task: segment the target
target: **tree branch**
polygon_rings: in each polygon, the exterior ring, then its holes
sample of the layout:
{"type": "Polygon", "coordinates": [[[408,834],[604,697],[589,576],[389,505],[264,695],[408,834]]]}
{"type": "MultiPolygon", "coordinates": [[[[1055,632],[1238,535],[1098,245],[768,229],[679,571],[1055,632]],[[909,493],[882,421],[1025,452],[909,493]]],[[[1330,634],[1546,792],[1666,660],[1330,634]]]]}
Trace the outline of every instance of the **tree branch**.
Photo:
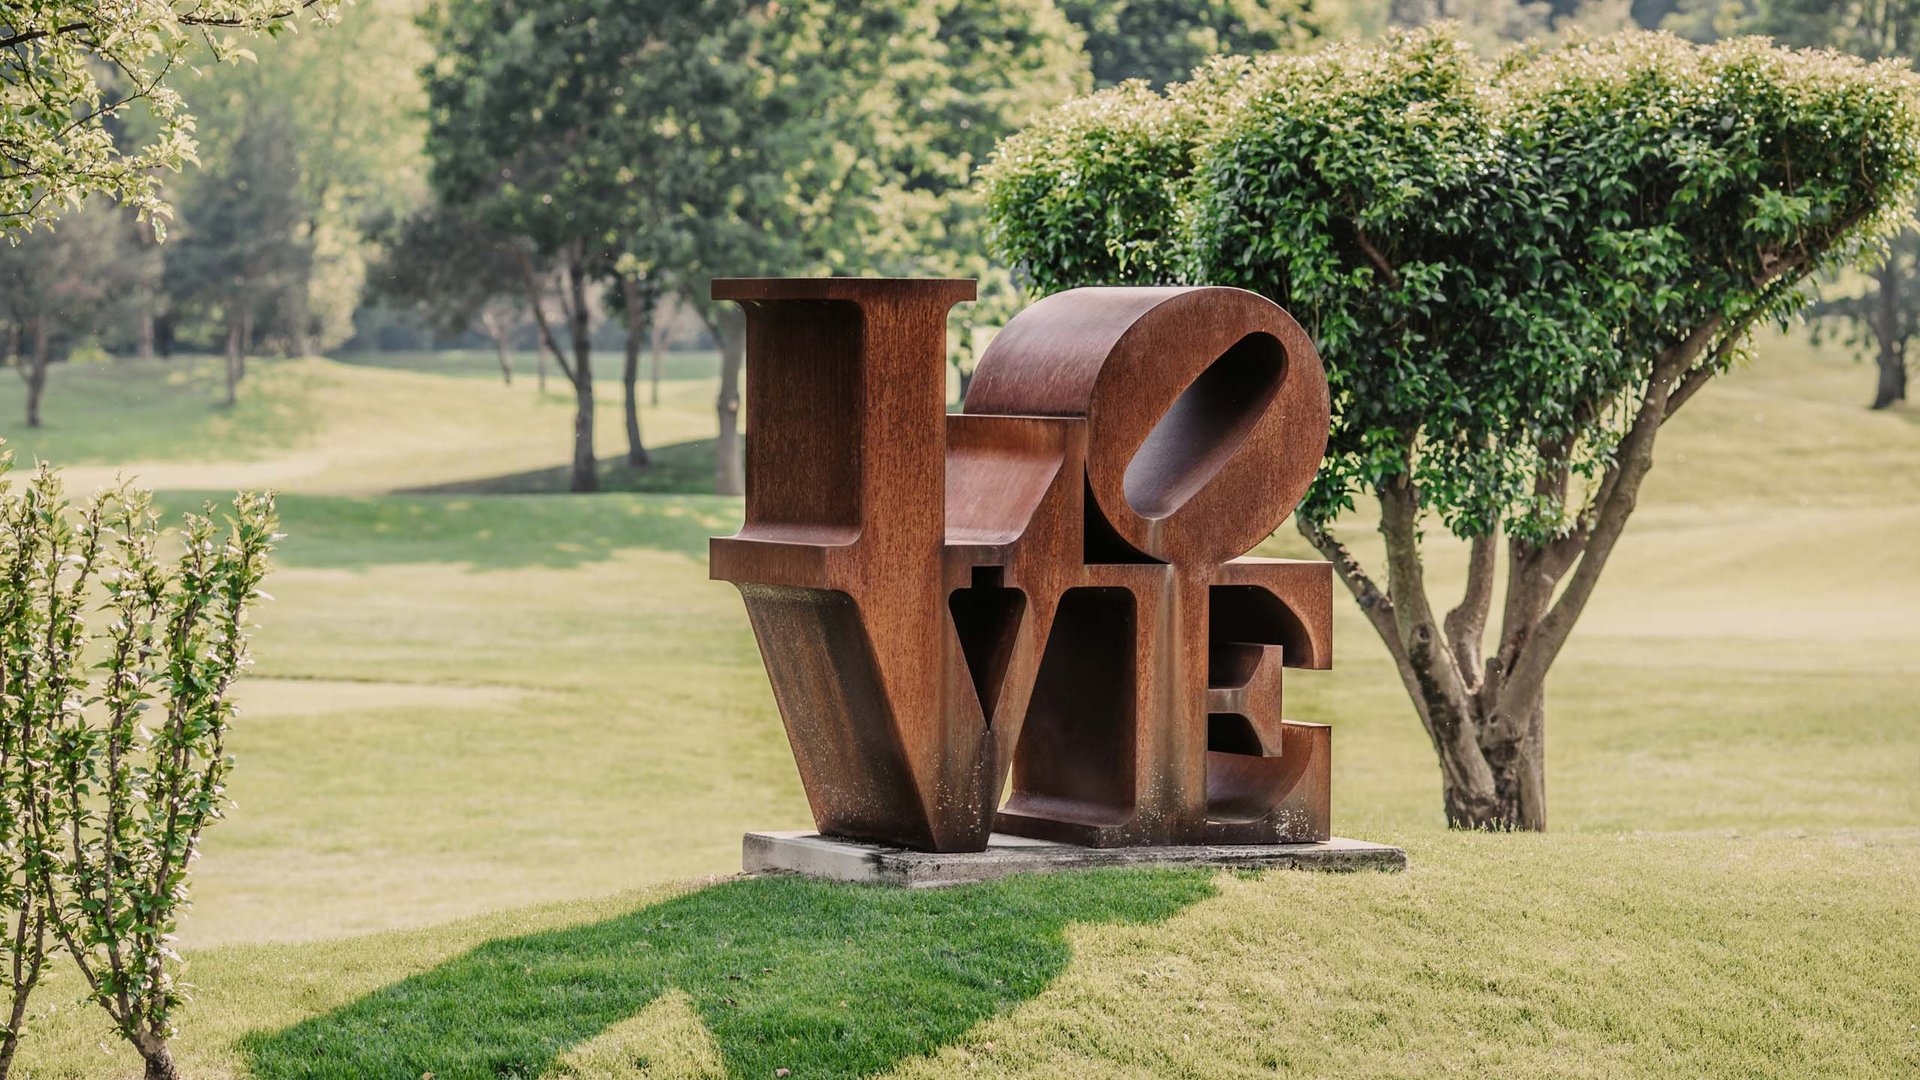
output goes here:
{"type": "Polygon", "coordinates": [[[1443,623],[1456,665],[1469,692],[1476,691],[1483,680],[1481,672],[1484,630],[1490,610],[1493,584],[1497,561],[1497,536],[1491,532],[1471,539],[1467,581],[1462,602],[1446,615],[1443,623]]]}
{"type": "Polygon", "coordinates": [[[1380,250],[1372,243],[1363,230],[1356,223],[1353,227],[1356,244],[1367,257],[1370,262],[1379,270],[1391,286],[1398,287],[1399,278],[1392,264],[1380,250]]]}
{"type": "Polygon", "coordinates": [[[534,316],[542,343],[555,359],[570,382],[574,380],[573,369],[563,352],[559,349],[545,312],[540,289],[525,251],[516,249],[514,253],[520,270],[529,305],[534,316]]]}
{"type": "Polygon", "coordinates": [[[1392,602],[1378,587],[1346,546],[1325,529],[1313,525],[1296,515],[1296,528],[1332,565],[1336,574],[1354,597],[1365,615],[1398,661],[1404,663],[1405,651],[1400,642],[1392,612],[1392,602]]]}
{"type": "Polygon", "coordinates": [[[1516,694],[1529,698],[1544,681],[1545,674],[1570,635],[1636,505],[1638,491],[1652,464],[1655,439],[1668,413],[1672,391],[1685,374],[1691,371],[1722,329],[1722,318],[1715,316],[1657,357],[1642,402],[1629,431],[1615,452],[1615,462],[1602,480],[1581,554],[1564,591],[1539,621],[1537,629],[1521,644],[1508,672],[1497,711],[1505,715],[1516,711],[1509,700],[1516,694]]]}
{"type": "Polygon", "coordinates": [[[68,35],[92,29],[92,23],[82,21],[51,28],[22,32],[6,38],[0,38],[0,48],[11,48],[16,46],[51,37],[68,35]]]}
{"type": "Polygon", "coordinates": [[[1398,634],[1415,669],[1426,677],[1422,692],[1438,715],[1443,711],[1464,717],[1468,712],[1464,682],[1438,626],[1426,592],[1417,521],[1419,495],[1409,476],[1404,473],[1386,480],[1376,490],[1382,509],[1380,529],[1387,545],[1388,589],[1398,634]]]}

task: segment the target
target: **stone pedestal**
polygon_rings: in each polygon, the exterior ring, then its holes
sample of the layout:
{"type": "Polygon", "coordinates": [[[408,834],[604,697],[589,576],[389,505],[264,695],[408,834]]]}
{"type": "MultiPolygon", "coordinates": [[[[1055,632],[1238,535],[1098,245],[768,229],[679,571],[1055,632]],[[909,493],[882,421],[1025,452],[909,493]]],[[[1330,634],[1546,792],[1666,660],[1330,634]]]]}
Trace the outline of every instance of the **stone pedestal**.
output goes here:
{"type": "Polygon", "coordinates": [[[965,853],[930,853],[804,832],[749,832],[743,841],[743,869],[749,873],[793,873],[828,880],[910,887],[934,887],[990,880],[1021,872],[1047,872],[1106,867],[1199,866],[1238,869],[1289,868],[1332,871],[1376,870],[1399,871],[1407,864],[1403,848],[1338,837],[1319,843],[1231,846],[1161,846],[1097,848],[994,834],[986,851],[965,853]]]}

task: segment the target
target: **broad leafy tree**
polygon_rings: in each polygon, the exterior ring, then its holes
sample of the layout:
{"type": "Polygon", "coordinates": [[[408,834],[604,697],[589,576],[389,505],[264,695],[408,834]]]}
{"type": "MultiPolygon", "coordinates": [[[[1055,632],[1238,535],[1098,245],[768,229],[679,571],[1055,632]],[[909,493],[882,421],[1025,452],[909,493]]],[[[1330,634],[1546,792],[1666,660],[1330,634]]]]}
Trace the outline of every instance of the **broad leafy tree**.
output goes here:
{"type": "Polygon", "coordinates": [[[1920,103],[1905,67],[1777,48],[1754,38],[1704,48],[1645,32],[1522,52],[1490,65],[1440,30],[1293,58],[1222,62],[1163,96],[1128,87],[1070,105],[1004,146],[989,178],[998,246],[1045,291],[1092,283],[1183,281],[1244,286],[1277,300],[1309,328],[1328,366],[1336,412],[1326,462],[1295,523],[1330,560],[1389,650],[1440,762],[1447,820],[1464,828],[1545,828],[1545,683],[1632,515],[1662,425],[1741,353],[1755,325],[1797,311],[1806,279],[1899,225],[1920,172],[1920,103]],[[1427,536],[1443,528],[1470,548],[1466,592],[1448,609],[1426,582],[1427,536]],[[1341,539],[1341,521],[1362,497],[1377,501],[1386,566],[1366,566],[1341,539]]]}
{"type": "Polygon", "coordinates": [[[293,240],[311,255],[298,286],[287,293],[276,330],[289,353],[300,355],[337,345],[351,334],[353,311],[362,298],[370,231],[379,222],[402,215],[424,202],[423,103],[417,70],[428,58],[424,36],[412,18],[412,5],[380,0],[363,0],[342,8],[337,23],[324,32],[289,34],[255,44],[259,62],[213,66],[188,87],[199,124],[199,166],[168,185],[184,200],[186,189],[203,182],[221,184],[235,168],[247,168],[234,154],[235,138],[269,112],[289,126],[297,169],[280,184],[292,188],[300,207],[293,240]]]}
{"type": "Polygon", "coordinates": [[[1050,0],[902,0],[856,5],[827,0],[702,0],[692,3],[446,2],[431,7],[425,24],[441,55],[427,70],[433,188],[439,201],[492,233],[524,240],[528,293],[539,291],[538,267],[548,261],[562,268],[562,320],[540,319],[543,342],[573,383],[578,401],[574,461],[575,489],[595,487],[592,441],[592,362],[584,320],[588,295],[600,289],[628,320],[627,393],[630,460],[643,460],[633,384],[657,296],[677,288],[702,315],[722,348],[715,486],[724,493],[742,490],[739,450],[741,335],[737,312],[706,300],[714,276],[872,271],[969,273],[984,269],[971,174],[999,137],[1025,118],[1087,86],[1076,34],[1050,0]]]}
{"type": "MultiPolygon", "coordinates": [[[[623,279],[671,266],[689,283],[720,274],[817,265],[799,257],[849,205],[869,198],[873,185],[869,163],[845,151],[843,133],[891,33],[833,20],[837,6],[818,0],[769,5],[738,0],[667,3],[448,0],[429,9],[425,22],[441,57],[426,69],[432,187],[440,202],[494,233],[524,241],[522,279],[545,347],[574,388],[576,399],[572,487],[583,492],[596,489],[589,305],[595,292],[608,287],[624,306],[623,279]],[[558,266],[560,320],[547,317],[540,266],[558,266]]],[[[723,385],[719,406],[725,477],[739,399],[723,385]]],[[[878,4],[868,23],[890,15],[878,4]]]]}
{"type": "Polygon", "coordinates": [[[0,141],[0,236],[53,220],[91,193],[105,193],[147,217],[164,210],[158,173],[190,163],[195,156],[194,120],[175,84],[196,60],[248,58],[245,45],[254,35],[279,33],[307,18],[328,22],[338,13],[338,0],[143,0],[134,4],[107,0],[0,0],[0,141]]]}
{"type": "Polygon", "coordinates": [[[312,262],[312,248],[299,235],[305,207],[297,186],[299,154],[292,122],[284,112],[261,108],[232,137],[229,163],[189,185],[180,201],[181,222],[166,250],[164,283],[177,317],[213,327],[224,343],[226,404],[235,404],[249,354],[268,327],[287,329],[293,312],[301,311],[312,262]]]}

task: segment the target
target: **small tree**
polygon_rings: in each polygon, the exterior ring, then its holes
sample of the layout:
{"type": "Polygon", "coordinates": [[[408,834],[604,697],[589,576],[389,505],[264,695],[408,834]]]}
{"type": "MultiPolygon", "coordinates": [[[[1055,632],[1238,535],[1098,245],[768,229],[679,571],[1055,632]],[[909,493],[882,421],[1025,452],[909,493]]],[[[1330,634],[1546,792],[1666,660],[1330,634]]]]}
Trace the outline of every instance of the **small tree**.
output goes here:
{"type": "Polygon", "coordinates": [[[1833,296],[1824,296],[1810,308],[1814,341],[1836,337],[1852,347],[1872,354],[1876,365],[1875,391],[1869,407],[1879,411],[1907,401],[1909,374],[1909,346],[1920,330],[1920,232],[1909,226],[1887,244],[1884,256],[1866,273],[1872,288],[1852,295],[1842,288],[1833,288],[1833,296]]]}
{"type": "Polygon", "coordinates": [[[1637,33],[1517,53],[1489,66],[1444,31],[1397,36],[1380,47],[1343,46],[1309,57],[1225,61],[1163,97],[1128,87],[1071,106],[1004,146],[988,181],[999,246],[1046,291],[1083,284],[1186,280],[1251,288],[1283,304],[1313,333],[1327,365],[1336,412],[1326,462],[1295,523],[1333,565],[1388,648],[1441,764],[1446,819],[1458,828],[1545,828],[1545,679],[1593,592],[1633,511],[1661,426],[1741,352],[1754,325],[1796,311],[1805,279],[1897,227],[1920,172],[1920,116],[1913,79],[1898,66],[1776,48],[1752,38],[1701,49],[1665,35],[1637,33]],[[1470,545],[1467,591],[1444,615],[1425,582],[1424,532],[1434,520],[1470,545]],[[1383,582],[1339,541],[1335,522],[1365,493],[1377,499],[1387,555],[1383,582]],[[1497,638],[1487,645],[1503,536],[1507,567],[1497,638]]]}
{"type": "Polygon", "coordinates": [[[220,328],[225,358],[225,404],[235,405],[248,358],[262,330],[277,322],[289,340],[294,336],[290,318],[305,310],[304,296],[314,253],[298,236],[306,210],[298,187],[298,149],[289,117],[270,107],[261,107],[234,136],[230,153],[193,177],[181,204],[182,227],[168,249],[163,281],[177,311],[199,316],[220,328]]]}
{"type": "Polygon", "coordinates": [[[173,942],[178,920],[189,904],[188,875],[205,828],[225,815],[225,779],[233,764],[225,743],[235,710],[230,690],[248,664],[249,612],[265,574],[276,523],[272,498],[245,494],[235,500],[224,540],[209,512],[186,517],[178,562],[169,567],[158,557],[159,521],[145,493],[126,491],[93,502],[77,531],[81,556],[93,558],[75,576],[97,565],[109,620],[95,640],[104,653],[101,676],[82,705],[78,692],[50,716],[51,757],[34,816],[47,835],[51,866],[45,885],[49,922],[98,1003],[143,1058],[148,1080],[177,1080],[171,1049],[177,1014],[190,995],[173,942]]]}
{"type": "Polygon", "coordinates": [[[23,490],[6,481],[11,456],[0,452],[0,906],[0,977],[10,997],[0,1035],[0,1080],[9,1072],[25,1025],[29,999],[56,947],[74,958],[93,996],[143,1057],[150,1080],[176,1078],[170,1047],[176,1013],[188,993],[171,940],[188,900],[187,875],[204,828],[224,813],[225,737],[232,718],[231,684],[247,664],[247,621],[275,536],[272,498],[242,494],[235,502],[224,542],[208,515],[189,515],[181,537],[183,552],[173,567],[158,560],[160,529],[147,494],[127,489],[104,492],[77,509],[65,499],[58,476],[45,465],[23,490]],[[85,616],[103,601],[108,618],[103,631],[91,632],[85,616]]]}

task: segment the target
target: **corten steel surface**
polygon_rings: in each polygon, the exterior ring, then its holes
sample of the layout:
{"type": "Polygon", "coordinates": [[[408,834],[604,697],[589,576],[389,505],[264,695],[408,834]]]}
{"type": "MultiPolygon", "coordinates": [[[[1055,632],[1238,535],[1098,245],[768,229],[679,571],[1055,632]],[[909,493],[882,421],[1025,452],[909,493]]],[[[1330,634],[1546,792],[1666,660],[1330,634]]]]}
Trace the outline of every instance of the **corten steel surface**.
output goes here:
{"type": "Polygon", "coordinates": [[[740,534],[712,541],[711,574],[741,587],[820,832],[933,851],[981,851],[992,831],[1097,846],[1296,843],[1329,837],[1329,728],[1282,719],[1282,668],[1331,666],[1331,568],[1326,563],[1238,557],[1279,527],[1308,487],[1324,451],[1329,408],[1324,370],[1304,331],[1276,305],[1252,293],[1228,288],[1091,288],[1053,295],[1013,318],[981,357],[961,415],[945,415],[947,311],[975,295],[972,281],[838,279],[717,280],[713,297],[740,302],[747,313],[747,498],[740,534]]]}

